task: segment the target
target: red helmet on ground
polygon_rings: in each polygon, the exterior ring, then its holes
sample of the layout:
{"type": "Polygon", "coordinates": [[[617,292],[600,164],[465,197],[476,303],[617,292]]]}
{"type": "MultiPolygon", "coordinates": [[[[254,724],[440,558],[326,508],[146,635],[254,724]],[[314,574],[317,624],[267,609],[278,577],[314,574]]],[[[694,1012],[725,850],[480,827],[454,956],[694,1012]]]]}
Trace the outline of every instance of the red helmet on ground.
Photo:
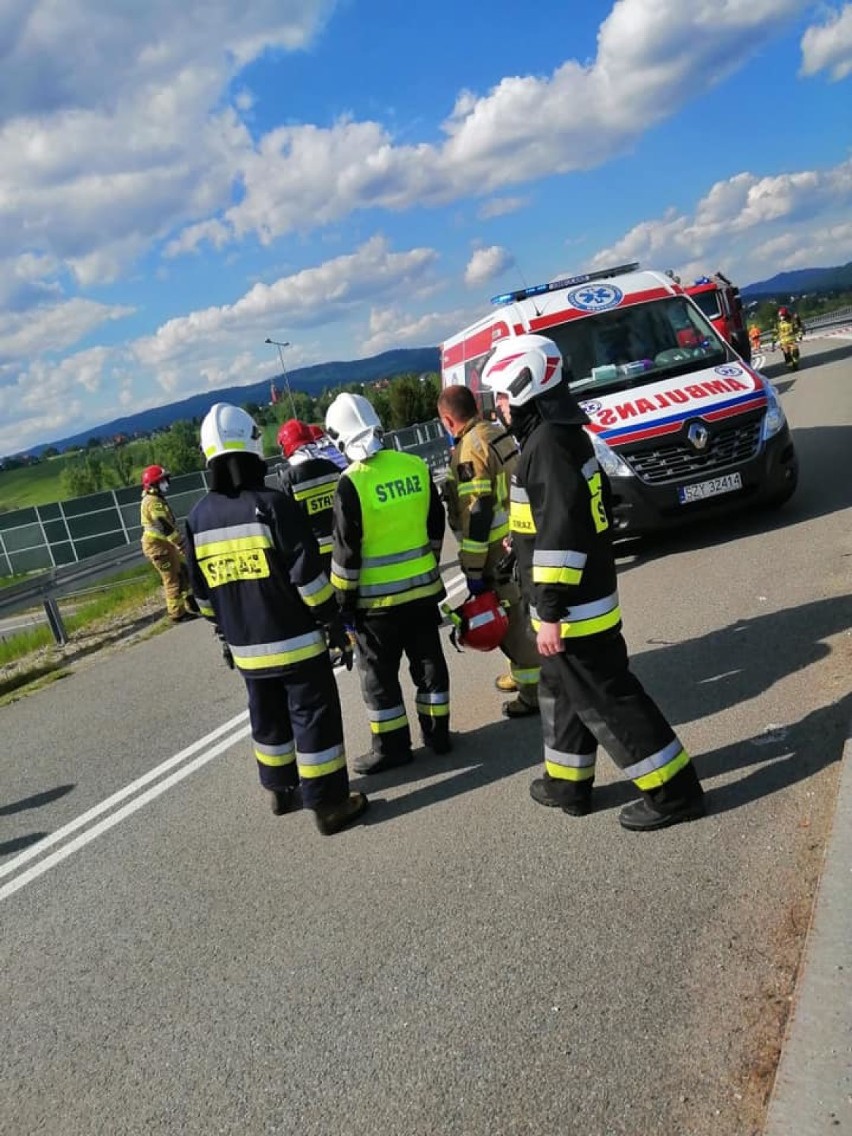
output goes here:
{"type": "Polygon", "coordinates": [[[168,473],[161,465],[150,465],[143,470],[141,481],[143,488],[147,490],[157,485],[160,481],[169,477],[168,473]]]}
{"type": "Polygon", "coordinates": [[[788,308],[784,307],[780,307],[778,310],[778,316],[781,318],[788,318],[790,314],[788,308]]]}
{"type": "Polygon", "coordinates": [[[278,432],[277,441],[287,459],[301,446],[314,441],[311,429],[306,423],[294,418],[284,422],[278,432]]]}
{"type": "Polygon", "coordinates": [[[462,646],[486,652],[499,648],[508,630],[509,622],[507,613],[494,591],[487,591],[477,596],[471,596],[459,607],[447,612],[455,628],[455,640],[462,646]]]}
{"type": "Polygon", "coordinates": [[[311,434],[311,440],[315,442],[321,441],[325,436],[325,432],[322,426],[313,424],[312,424],[307,427],[311,434]]]}

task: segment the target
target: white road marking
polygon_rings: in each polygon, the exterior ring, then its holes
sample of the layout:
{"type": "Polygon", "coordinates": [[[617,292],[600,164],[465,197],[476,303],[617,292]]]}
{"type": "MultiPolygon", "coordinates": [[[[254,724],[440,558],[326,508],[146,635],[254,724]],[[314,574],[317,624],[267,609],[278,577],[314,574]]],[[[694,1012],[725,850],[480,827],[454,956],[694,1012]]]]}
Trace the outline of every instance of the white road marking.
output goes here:
{"type": "MultiPolygon", "coordinates": [[[[73,820],[0,866],[0,879],[18,872],[25,865],[40,857],[45,857],[0,887],[0,901],[6,899],[109,830],[250,734],[247,711],[243,711],[73,820]],[[67,839],[134,794],[135,798],[72,839],[67,839]],[[64,845],[49,855],[43,856],[49,849],[67,840],[64,845]],[[182,766],[166,777],[162,776],[178,766],[182,766]],[[159,783],[145,789],[160,778],[159,783]],[[208,749],[218,739],[223,739],[208,749]]],[[[464,573],[458,573],[444,582],[448,597],[466,590],[464,573]]],[[[344,668],[339,667],[334,673],[339,680],[344,668]]]]}
{"type": "Polygon", "coordinates": [[[250,732],[247,724],[234,735],[199,756],[156,785],[142,793],[133,800],[96,824],[0,888],[0,901],[7,898],[110,829],[217,756],[230,748],[235,742],[250,732]]]}
{"type": "MultiPolygon", "coordinates": [[[[228,731],[236,729],[242,723],[247,723],[247,710],[239,714],[139,778],[53,833],[43,839],[0,867],[0,879],[18,869],[21,865],[38,856],[143,787],[185,760],[228,731]]],[[[229,744],[248,733],[248,728],[244,725],[227,744],[229,744]]]]}

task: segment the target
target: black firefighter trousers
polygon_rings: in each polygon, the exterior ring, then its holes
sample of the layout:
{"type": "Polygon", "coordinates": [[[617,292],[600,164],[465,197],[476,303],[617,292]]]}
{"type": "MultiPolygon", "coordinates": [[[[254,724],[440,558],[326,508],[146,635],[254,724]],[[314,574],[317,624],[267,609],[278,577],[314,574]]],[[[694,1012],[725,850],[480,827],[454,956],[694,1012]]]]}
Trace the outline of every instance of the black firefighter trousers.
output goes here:
{"type": "Polygon", "coordinates": [[[581,640],[566,640],[564,652],[542,658],[539,688],[546,776],[558,781],[560,798],[566,803],[589,798],[594,778],[597,746],[601,745],[657,811],[670,812],[693,802],[702,792],[691,760],[667,720],[630,669],[627,647],[620,632],[611,632],[581,640]]]}
{"type": "Polygon", "coordinates": [[[253,745],[261,784],[271,790],[294,788],[301,783],[302,804],[309,809],[340,803],[348,798],[349,788],[338,687],[328,654],[323,654],[284,668],[278,676],[253,678],[243,672],[248,695],[248,705],[253,745]]]}
{"type": "Polygon", "coordinates": [[[416,710],[424,745],[445,747],[449,736],[449,674],[439,634],[441,618],[437,605],[430,602],[405,605],[383,612],[359,612],[356,621],[357,663],[362,692],[370,723],[373,753],[383,756],[406,754],[411,751],[411,734],[399,680],[399,673],[403,652],[408,659],[410,675],[416,689],[416,710]]]}

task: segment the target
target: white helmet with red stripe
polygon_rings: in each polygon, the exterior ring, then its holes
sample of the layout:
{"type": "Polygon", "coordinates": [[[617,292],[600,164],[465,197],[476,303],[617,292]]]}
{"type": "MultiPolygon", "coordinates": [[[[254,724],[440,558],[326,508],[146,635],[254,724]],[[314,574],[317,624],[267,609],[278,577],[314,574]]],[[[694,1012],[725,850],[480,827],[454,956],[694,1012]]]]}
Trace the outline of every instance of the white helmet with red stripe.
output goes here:
{"type": "Polygon", "coordinates": [[[548,393],[560,383],[562,378],[562,358],[557,346],[551,339],[535,334],[525,334],[505,339],[498,345],[489,359],[482,374],[482,383],[496,393],[508,394],[510,405],[514,407],[522,406],[540,396],[548,393]]]}

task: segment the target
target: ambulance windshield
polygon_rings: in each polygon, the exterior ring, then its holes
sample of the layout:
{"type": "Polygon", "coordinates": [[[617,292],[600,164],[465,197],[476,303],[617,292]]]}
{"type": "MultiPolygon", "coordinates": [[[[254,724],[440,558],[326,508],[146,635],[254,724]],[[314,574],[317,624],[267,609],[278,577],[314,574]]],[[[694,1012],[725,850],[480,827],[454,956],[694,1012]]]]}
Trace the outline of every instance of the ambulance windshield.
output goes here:
{"type": "Polygon", "coordinates": [[[548,328],[546,334],[556,342],[562,353],[566,374],[572,389],[618,390],[674,375],[680,375],[733,360],[734,355],[704,316],[682,297],[674,297],[666,300],[625,306],[548,328]]]}

